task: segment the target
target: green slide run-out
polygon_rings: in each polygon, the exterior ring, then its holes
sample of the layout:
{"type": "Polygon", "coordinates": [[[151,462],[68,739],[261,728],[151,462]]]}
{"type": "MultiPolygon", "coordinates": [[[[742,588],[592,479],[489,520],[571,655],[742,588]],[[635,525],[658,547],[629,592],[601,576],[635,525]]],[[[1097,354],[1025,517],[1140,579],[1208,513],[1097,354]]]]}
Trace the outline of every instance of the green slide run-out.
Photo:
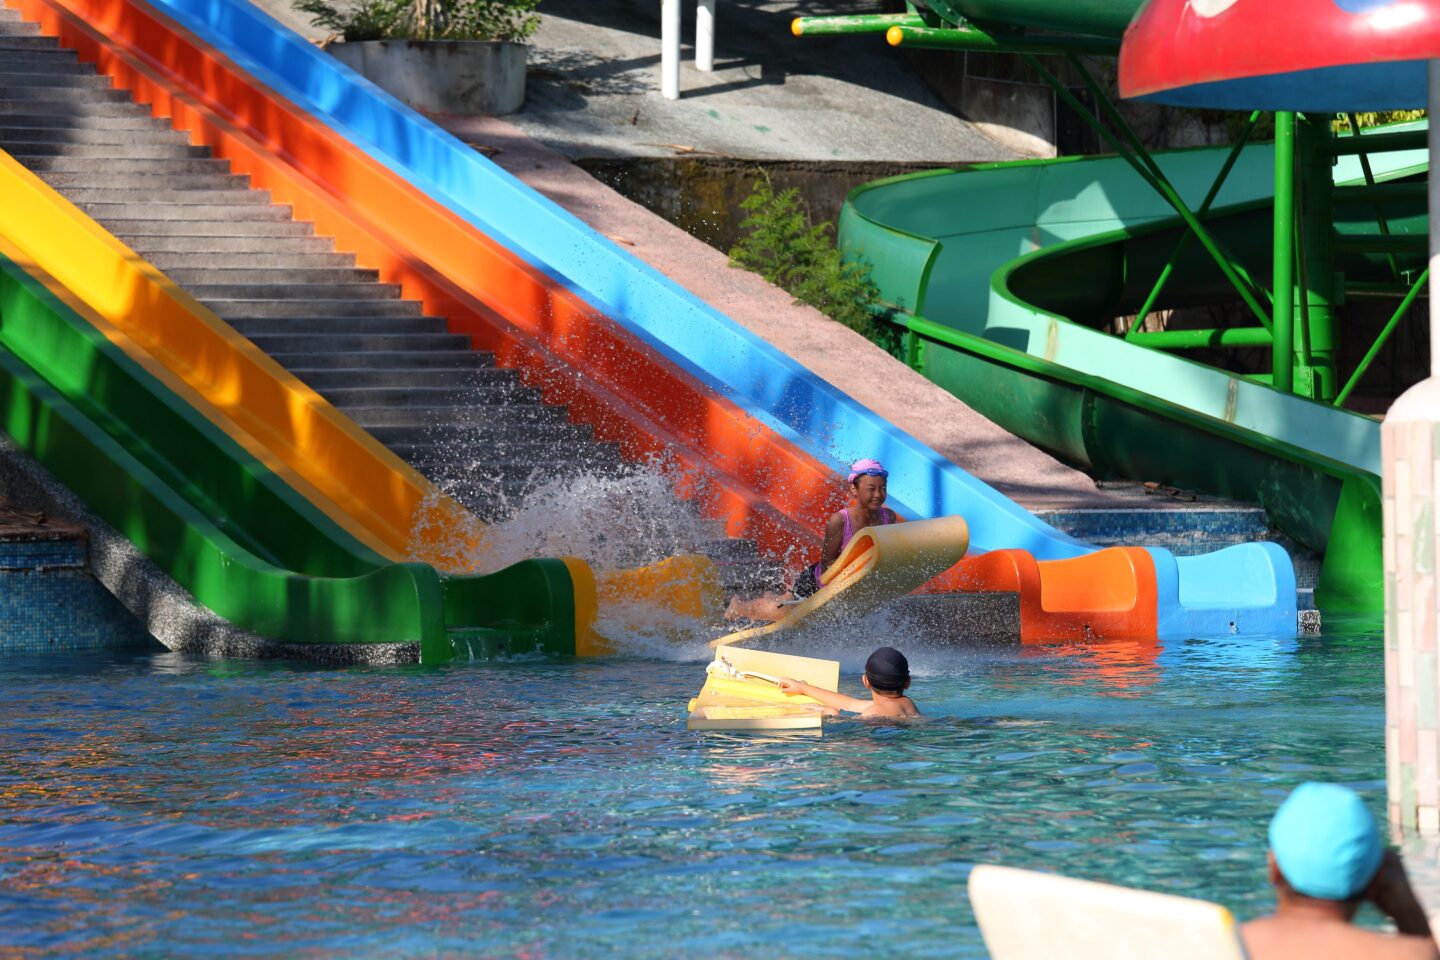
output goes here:
{"type": "Polygon", "coordinates": [[[104,519],[207,607],[239,627],[275,640],[308,644],[418,643],[423,662],[441,662],[460,652],[482,656],[534,650],[564,654],[575,653],[575,612],[570,574],[561,560],[528,560],[491,575],[443,576],[427,564],[391,562],[357,541],[217,426],[126,354],[93,325],[13,261],[0,257],[0,427],[104,519]]]}
{"type": "MultiPolygon", "coordinates": [[[[909,175],[864,185],[849,194],[838,233],[849,255],[868,261],[892,319],[905,328],[905,357],[912,366],[998,424],[1099,477],[1154,481],[1261,504],[1279,530],[1325,556],[1315,601],[1324,611],[1377,613],[1382,607],[1379,424],[1373,419],[1274,389],[1261,377],[1245,377],[1134,343],[1103,329],[1113,318],[1136,313],[1181,237],[1183,225],[1175,211],[1120,158],[1109,156],[980,165],[970,169],[909,175]]],[[[1247,146],[1216,197],[1206,223],[1262,284],[1269,283],[1274,155],[1270,144],[1247,146]]],[[[1186,307],[1234,300],[1233,290],[1200,245],[1191,242],[1156,308],[1186,307]]],[[[1230,151],[1218,148],[1161,152],[1155,159],[1192,210],[1198,208],[1230,151]]],[[[1424,174],[1425,152],[1415,150],[1374,156],[1374,174],[1381,182],[1424,174]]],[[[1335,204],[1337,234],[1377,232],[1374,205],[1335,204]]],[[[1414,209],[1388,209],[1390,233],[1425,234],[1423,200],[1414,209]]],[[[1354,278],[1378,268],[1377,258],[1340,255],[1335,266],[1354,278]]],[[[1337,185],[1365,182],[1356,157],[1340,157],[1333,173],[1337,185]]]]}

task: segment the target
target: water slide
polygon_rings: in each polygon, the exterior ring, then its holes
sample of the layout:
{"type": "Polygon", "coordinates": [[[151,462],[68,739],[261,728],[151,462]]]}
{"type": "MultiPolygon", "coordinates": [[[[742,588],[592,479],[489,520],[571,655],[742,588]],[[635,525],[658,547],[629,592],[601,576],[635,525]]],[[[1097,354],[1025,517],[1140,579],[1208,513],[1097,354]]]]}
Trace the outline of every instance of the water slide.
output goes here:
{"type": "MultiPolygon", "coordinates": [[[[840,236],[850,253],[871,263],[883,300],[911,333],[907,356],[913,366],[993,420],[1065,460],[1100,476],[1152,480],[1262,504],[1277,528],[1325,557],[1315,599],[1327,611],[1380,611],[1379,423],[1371,418],[1273,389],[1268,384],[1134,343],[1099,328],[1110,318],[1137,311],[1184,229],[1173,210],[1117,156],[1046,162],[1002,163],[895,178],[862,186],[852,193],[842,214],[840,236]]],[[[1269,261],[1273,152],[1269,143],[1247,147],[1211,207],[1215,234],[1248,263],[1269,261]]],[[[1178,263],[1159,308],[1184,307],[1229,299],[1228,284],[1197,243],[1178,263]]],[[[1199,207],[1229,148],[1161,152],[1156,160],[1192,208],[1199,207]]],[[[1423,149],[1375,156],[1373,174],[1380,183],[1414,176],[1427,168],[1423,149]]],[[[1336,226],[1342,237],[1376,230],[1374,208],[1368,205],[1336,206],[1336,226]]],[[[1390,208],[1391,232],[1425,234],[1424,212],[1390,208]]],[[[1333,167],[1337,187],[1365,183],[1357,157],[1344,156],[1333,167]]],[[[1380,265],[1342,256],[1336,265],[1362,278],[1380,265]]]]}
{"type": "MultiPolygon", "coordinates": [[[[820,522],[844,498],[835,467],[859,455],[880,456],[892,467],[892,504],[912,519],[963,515],[970,527],[971,554],[934,589],[1020,593],[1026,639],[1098,635],[1179,636],[1225,632],[1290,634],[1295,628],[1294,574],[1287,555],[1273,544],[1249,544],[1194,559],[1144,547],[1100,551],[1060,533],[813,375],[246,3],[230,0],[4,0],[171,123],[356,255],[361,262],[505,364],[633,460],[660,453],[688,469],[681,491],[774,557],[796,562],[817,552],[820,522]]],[[[301,494],[314,506],[338,464],[324,460],[301,494]]],[[[573,608],[581,607],[583,573],[557,560],[573,608]]],[[[574,608],[567,629],[573,650],[583,650],[574,608]]],[[[562,624],[564,603],[555,602],[545,622],[562,624]]]]}
{"type": "Polygon", "coordinates": [[[493,653],[536,647],[570,653],[589,611],[576,611],[569,567],[561,560],[529,560],[489,576],[442,575],[433,564],[405,561],[415,516],[429,509],[448,522],[463,522],[459,506],[442,498],[426,499],[428,484],[202,308],[11,157],[0,156],[0,374],[0,423],[18,443],[206,606],[242,629],[288,644],[412,646],[428,662],[450,659],[458,642],[493,653]]]}

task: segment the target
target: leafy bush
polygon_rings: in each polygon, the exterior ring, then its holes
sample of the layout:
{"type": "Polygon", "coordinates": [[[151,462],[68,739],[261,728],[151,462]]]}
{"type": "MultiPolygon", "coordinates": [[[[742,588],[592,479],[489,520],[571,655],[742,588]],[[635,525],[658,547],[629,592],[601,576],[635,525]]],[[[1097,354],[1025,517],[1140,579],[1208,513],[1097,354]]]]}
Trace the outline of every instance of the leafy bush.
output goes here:
{"type": "Polygon", "coordinates": [[[809,213],[795,187],[776,193],[768,175],[762,170],[749,196],[740,205],[748,214],[739,225],[746,235],[730,250],[730,265],[751,270],[832,319],[856,331],[893,354],[899,350],[900,334],[896,327],[874,313],[871,306],[879,300],[879,290],[871,280],[869,264],[845,260],[832,239],[833,227],[828,222],[812,226],[809,213]]]}
{"type": "Polygon", "coordinates": [[[541,0],[356,0],[343,8],[328,0],[295,0],[295,9],[310,15],[312,24],[338,33],[348,42],[391,39],[434,40],[497,40],[522,41],[534,33],[540,23],[540,17],[533,12],[541,0]]]}

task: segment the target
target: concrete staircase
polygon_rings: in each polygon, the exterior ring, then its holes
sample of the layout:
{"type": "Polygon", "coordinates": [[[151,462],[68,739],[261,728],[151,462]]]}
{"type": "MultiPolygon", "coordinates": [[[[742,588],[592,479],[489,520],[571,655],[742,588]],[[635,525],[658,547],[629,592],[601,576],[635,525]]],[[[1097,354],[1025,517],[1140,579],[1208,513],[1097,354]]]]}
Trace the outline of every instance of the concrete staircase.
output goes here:
{"type": "MultiPolygon", "coordinates": [[[[441,483],[485,519],[498,520],[520,505],[539,479],[588,473],[615,477],[628,470],[613,444],[598,442],[588,426],[572,423],[563,407],[542,404],[539,392],[522,385],[514,371],[497,368],[492,355],[471,350],[466,336],[447,333],[445,319],[431,316],[342,251],[248,181],[132,100],[13,11],[0,9],[0,146],[423,473],[441,483]]],[[[716,524],[690,547],[715,557],[729,588],[744,589],[774,578],[750,542],[725,539],[716,524]]],[[[645,544],[636,544],[637,559],[644,558],[645,544]]]]}

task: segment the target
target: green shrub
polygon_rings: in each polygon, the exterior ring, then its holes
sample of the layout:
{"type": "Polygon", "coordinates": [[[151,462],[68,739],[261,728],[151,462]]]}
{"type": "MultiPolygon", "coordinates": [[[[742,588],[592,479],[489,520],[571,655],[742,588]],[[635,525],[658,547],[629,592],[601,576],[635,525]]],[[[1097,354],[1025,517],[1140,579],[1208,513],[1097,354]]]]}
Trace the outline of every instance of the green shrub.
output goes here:
{"type": "Polygon", "coordinates": [[[869,265],[861,261],[846,261],[832,240],[833,228],[830,223],[811,224],[809,213],[795,188],[776,193],[768,175],[762,170],[749,196],[740,205],[748,214],[740,223],[744,236],[730,251],[730,265],[751,270],[832,319],[856,331],[893,354],[899,350],[900,332],[895,326],[874,313],[871,306],[879,301],[879,291],[871,279],[869,265]]]}
{"type": "Polygon", "coordinates": [[[312,24],[338,33],[348,42],[390,39],[437,40],[497,40],[522,41],[534,33],[540,23],[540,17],[533,12],[541,0],[356,0],[342,8],[329,0],[294,0],[295,9],[310,15],[312,24]]]}

